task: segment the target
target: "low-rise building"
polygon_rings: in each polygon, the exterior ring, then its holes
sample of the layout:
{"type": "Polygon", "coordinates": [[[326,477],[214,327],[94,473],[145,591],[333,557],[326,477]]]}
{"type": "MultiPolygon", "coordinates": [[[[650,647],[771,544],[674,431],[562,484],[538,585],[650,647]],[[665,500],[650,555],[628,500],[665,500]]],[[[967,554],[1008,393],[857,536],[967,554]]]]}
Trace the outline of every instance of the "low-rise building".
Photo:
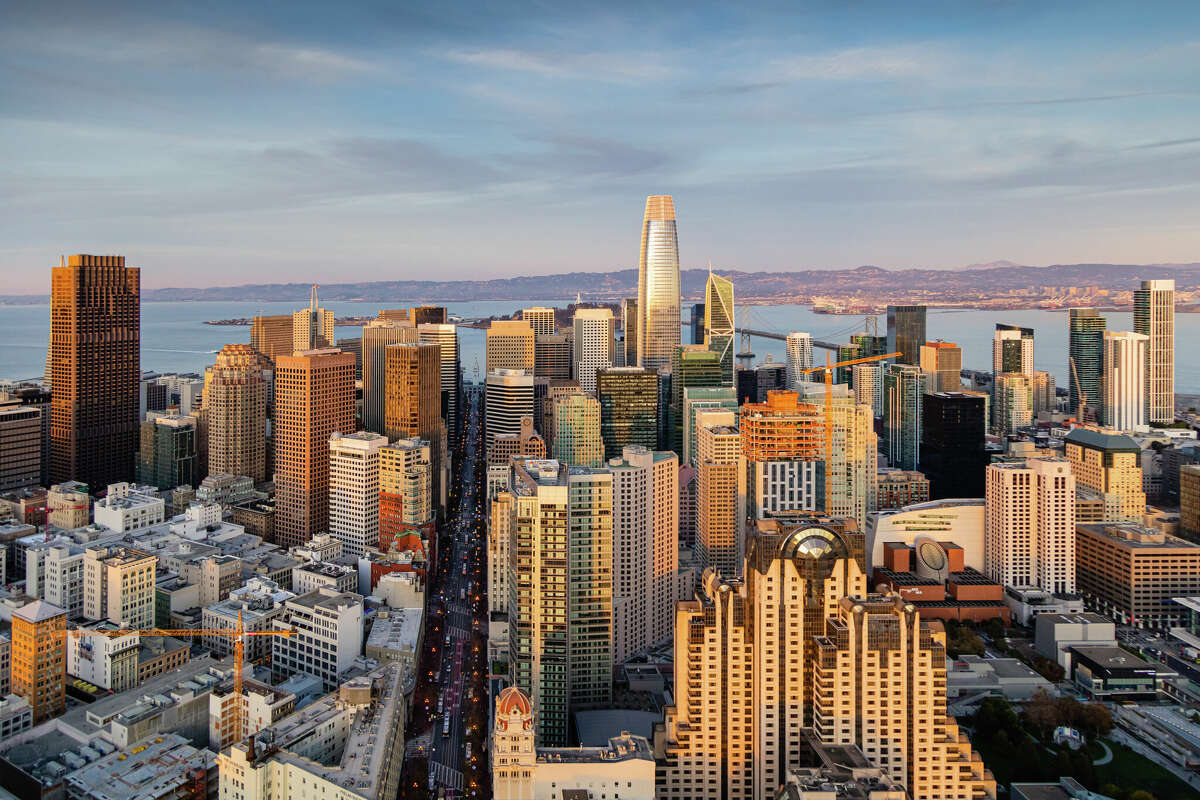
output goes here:
{"type": "Polygon", "coordinates": [[[963,655],[955,659],[947,658],[946,673],[946,689],[948,702],[956,714],[963,713],[968,705],[973,705],[988,697],[1003,697],[1011,701],[1020,702],[1030,699],[1039,688],[1051,694],[1057,694],[1055,686],[1027,665],[1015,658],[985,658],[974,655],[963,655]]]}
{"type": "Polygon", "coordinates": [[[240,721],[237,709],[238,701],[232,682],[217,687],[209,694],[209,747],[218,752],[236,741],[241,741],[265,728],[272,726],[296,710],[296,696],[291,692],[246,679],[243,683],[240,721]]]}
{"type": "MultiPolygon", "coordinates": [[[[261,631],[274,629],[276,620],[285,615],[284,603],[294,598],[294,594],[282,589],[274,582],[255,577],[238,589],[233,591],[228,599],[203,609],[202,627],[207,630],[222,630],[235,631],[240,623],[244,631],[261,631]]],[[[271,640],[279,637],[256,636],[247,638],[243,654],[248,661],[257,661],[270,655],[272,651],[271,640]]],[[[232,653],[234,648],[234,637],[206,633],[203,638],[203,645],[214,653],[221,655],[232,653]]]]}
{"type": "Polygon", "coordinates": [[[215,799],[217,795],[218,775],[216,755],[211,750],[195,747],[182,737],[172,733],[165,733],[153,739],[105,756],[71,773],[65,780],[69,800],[88,798],[103,798],[107,800],[175,800],[186,797],[215,799]]]}
{"type": "Polygon", "coordinates": [[[119,626],[105,620],[82,627],[79,633],[68,634],[66,638],[66,675],[84,680],[98,687],[119,692],[133,688],[138,682],[138,655],[140,636],[136,633],[128,633],[117,636],[106,635],[107,632],[119,630],[119,626]],[[91,631],[94,635],[86,635],[81,631],[91,631]]]}
{"type": "Polygon", "coordinates": [[[1044,614],[1078,614],[1084,612],[1084,599],[1078,595],[1055,594],[1033,586],[1009,586],[1004,588],[1004,600],[1010,609],[1014,623],[1024,626],[1032,626],[1037,616],[1044,614]]]}
{"type": "Polygon", "coordinates": [[[138,676],[137,681],[139,685],[153,678],[183,666],[190,660],[190,644],[174,637],[159,636],[143,639],[139,644],[137,659],[138,676]]]}
{"type": "Polygon", "coordinates": [[[166,517],[166,503],[158,494],[154,487],[136,485],[123,482],[109,485],[106,497],[95,502],[94,510],[94,520],[96,524],[101,525],[115,532],[122,533],[145,528],[163,522],[166,517]]]}
{"type": "Polygon", "coordinates": [[[215,473],[209,475],[202,480],[196,490],[196,501],[207,504],[218,504],[226,507],[236,505],[264,497],[255,490],[252,478],[244,475],[234,475],[226,473],[215,473]]]}
{"type": "Polygon", "coordinates": [[[895,542],[884,543],[884,561],[873,572],[872,582],[878,591],[898,593],[920,611],[923,618],[975,622],[999,618],[1009,625],[1012,613],[1003,598],[1003,587],[980,572],[965,565],[965,555],[962,548],[951,542],[940,542],[928,537],[918,537],[912,545],[895,542]]]}
{"type": "Polygon", "coordinates": [[[234,744],[219,756],[221,796],[246,800],[267,800],[284,797],[294,800],[357,800],[390,800],[397,796],[403,759],[406,706],[402,688],[402,667],[398,664],[387,664],[340,687],[338,691],[264,729],[250,740],[234,744]]]}
{"type": "Polygon", "coordinates": [[[320,588],[326,588],[341,592],[354,592],[358,587],[358,577],[357,570],[347,565],[322,562],[308,562],[292,569],[292,591],[298,595],[307,593],[320,588]]]}
{"type": "Polygon", "coordinates": [[[1071,678],[1078,688],[1097,700],[1156,700],[1158,689],[1158,669],[1154,666],[1121,647],[1085,647],[1077,646],[1072,648],[1072,667],[1071,678]]]}
{"type": "Polygon", "coordinates": [[[1089,612],[1074,614],[1040,614],[1035,621],[1035,651],[1042,657],[1060,664],[1069,675],[1071,670],[1071,648],[1078,646],[1103,647],[1117,647],[1115,624],[1110,618],[1089,612]]]}
{"type": "Polygon", "coordinates": [[[20,733],[33,727],[33,713],[32,708],[26,698],[13,694],[7,694],[0,702],[0,741],[4,741],[20,733]]]}
{"type": "Polygon", "coordinates": [[[424,629],[424,610],[419,608],[396,608],[378,613],[375,617],[366,642],[365,653],[366,657],[382,662],[399,662],[405,669],[406,678],[412,675],[421,652],[424,629]]]}
{"type": "Polygon", "coordinates": [[[50,487],[47,496],[48,525],[61,530],[70,530],[86,526],[90,522],[91,502],[87,485],[76,481],[68,481],[50,487]]]}
{"type": "Polygon", "coordinates": [[[898,509],[911,505],[928,502],[930,498],[930,483],[927,477],[919,471],[885,468],[879,470],[877,476],[875,509],[898,509]]]}
{"type": "Polygon", "coordinates": [[[84,584],[83,601],[83,616],[90,620],[106,619],[122,627],[144,629],[153,628],[155,616],[155,581],[157,558],[151,553],[125,546],[88,546],[85,551],[83,565],[84,584]]]}
{"type": "Polygon", "coordinates": [[[952,542],[962,548],[965,566],[980,571],[984,570],[984,527],[985,501],[981,498],[937,500],[908,506],[899,509],[878,511],[868,515],[866,529],[867,542],[866,549],[868,570],[883,564],[884,545],[890,541],[912,545],[918,537],[926,536],[942,542],[952,542]]]}
{"type": "Polygon", "coordinates": [[[292,636],[260,637],[271,641],[271,665],[273,674],[278,680],[301,671],[322,678],[327,690],[335,689],[362,651],[364,620],[364,597],[358,594],[322,588],[285,600],[283,612],[273,622],[275,629],[294,631],[292,636]]]}

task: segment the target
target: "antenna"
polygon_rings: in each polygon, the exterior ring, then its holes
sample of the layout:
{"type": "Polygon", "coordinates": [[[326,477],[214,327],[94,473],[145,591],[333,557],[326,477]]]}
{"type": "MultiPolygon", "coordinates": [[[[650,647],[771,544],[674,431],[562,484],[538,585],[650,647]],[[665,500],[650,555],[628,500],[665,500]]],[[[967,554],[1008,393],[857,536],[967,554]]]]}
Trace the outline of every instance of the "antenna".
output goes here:
{"type": "Polygon", "coordinates": [[[310,303],[310,310],[316,311],[318,307],[318,297],[317,290],[319,285],[313,284],[311,288],[310,303]]]}

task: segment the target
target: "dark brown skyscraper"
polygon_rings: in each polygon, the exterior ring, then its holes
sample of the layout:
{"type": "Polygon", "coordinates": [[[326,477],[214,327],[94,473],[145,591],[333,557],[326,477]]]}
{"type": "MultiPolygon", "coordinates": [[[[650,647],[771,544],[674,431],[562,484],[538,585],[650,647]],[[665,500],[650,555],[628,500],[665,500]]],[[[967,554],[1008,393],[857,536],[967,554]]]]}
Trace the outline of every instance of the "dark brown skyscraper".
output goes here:
{"type": "Polygon", "coordinates": [[[71,255],[66,263],[52,269],[51,328],[48,375],[52,386],[51,417],[51,480],[54,484],[77,479],[97,491],[111,483],[133,479],[135,455],[138,446],[140,355],[140,268],[126,268],[124,256],[71,255]]]}

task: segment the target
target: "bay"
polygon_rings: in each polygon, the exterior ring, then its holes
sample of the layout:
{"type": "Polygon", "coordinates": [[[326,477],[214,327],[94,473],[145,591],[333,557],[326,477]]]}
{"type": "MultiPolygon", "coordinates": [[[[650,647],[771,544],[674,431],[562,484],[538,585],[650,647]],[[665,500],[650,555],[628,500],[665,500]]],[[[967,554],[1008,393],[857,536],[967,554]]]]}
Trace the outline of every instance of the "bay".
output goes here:
{"type": "MultiPolygon", "coordinates": [[[[250,327],[204,325],[209,320],[289,313],[298,307],[293,303],[229,302],[156,302],[142,305],[142,370],[163,373],[200,373],[213,362],[215,353],[226,343],[249,343],[250,327]]],[[[989,310],[930,309],[926,331],[930,340],[941,338],[962,346],[964,369],[991,370],[991,339],[996,323],[1009,323],[1035,329],[1035,365],[1054,374],[1059,388],[1068,386],[1067,313],[1036,310],[995,311],[989,310]]],[[[49,330],[49,306],[0,306],[0,379],[16,380],[35,378],[43,373],[49,330]]],[[[865,317],[815,314],[807,305],[756,306],[738,308],[740,326],[776,332],[807,331],[817,339],[840,342],[866,327],[865,317]]],[[[1200,340],[1200,314],[1176,315],[1176,389],[1178,393],[1200,394],[1200,360],[1194,357],[1189,345],[1200,340]]],[[[516,301],[486,301],[447,303],[448,311],[465,319],[507,314],[531,305],[566,306],[570,298],[516,301]]],[[[465,378],[472,381],[477,361],[481,376],[484,368],[484,330],[461,328],[460,337],[465,378]]],[[[399,303],[335,302],[324,305],[339,316],[374,316],[381,307],[402,307],[399,303]]],[[[784,361],[784,341],[756,338],[751,341],[757,361],[784,361]]],[[[1110,330],[1129,330],[1132,326],[1131,312],[1106,313],[1110,330]]],[[[361,328],[338,326],[338,338],[358,337],[361,328]]],[[[886,320],[880,314],[877,325],[881,335],[886,329],[886,320]]],[[[684,303],[684,315],[687,319],[691,303],[684,303]]]]}

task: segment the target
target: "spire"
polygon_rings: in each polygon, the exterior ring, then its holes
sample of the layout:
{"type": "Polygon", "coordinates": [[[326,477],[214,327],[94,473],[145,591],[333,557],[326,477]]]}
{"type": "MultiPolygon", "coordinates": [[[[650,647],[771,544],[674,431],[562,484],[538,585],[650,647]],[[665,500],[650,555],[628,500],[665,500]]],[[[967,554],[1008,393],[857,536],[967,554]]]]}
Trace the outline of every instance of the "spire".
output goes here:
{"type": "Polygon", "coordinates": [[[315,312],[318,307],[318,298],[317,293],[318,285],[314,284],[311,288],[310,303],[310,310],[315,312]]]}

